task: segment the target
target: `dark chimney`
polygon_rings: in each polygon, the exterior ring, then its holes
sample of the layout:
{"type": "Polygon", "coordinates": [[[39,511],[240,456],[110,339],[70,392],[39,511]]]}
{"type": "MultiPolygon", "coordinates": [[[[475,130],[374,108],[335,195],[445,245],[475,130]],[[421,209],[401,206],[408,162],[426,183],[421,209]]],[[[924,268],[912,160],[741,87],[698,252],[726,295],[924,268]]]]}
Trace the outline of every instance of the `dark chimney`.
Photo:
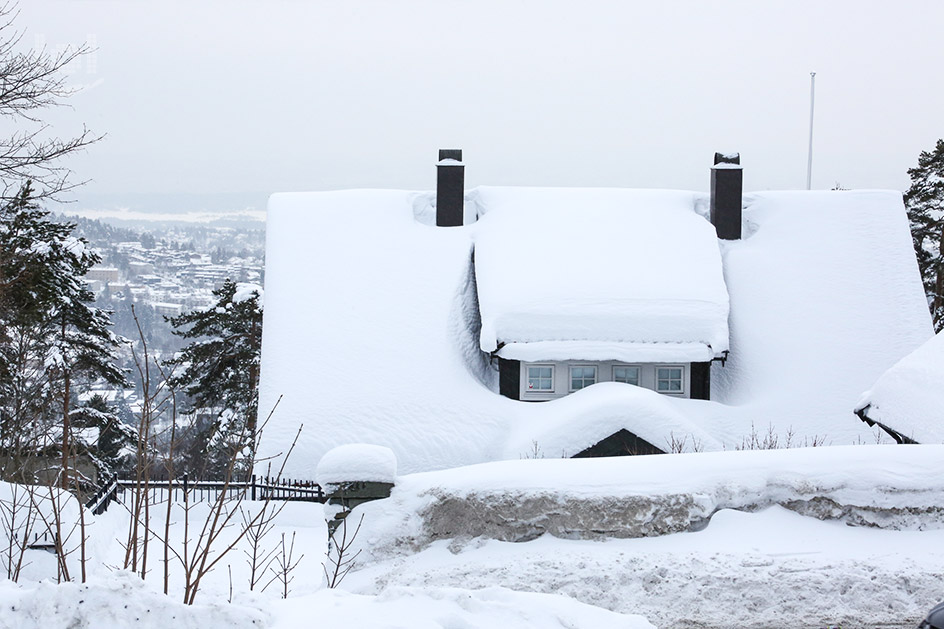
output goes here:
{"type": "Polygon", "coordinates": [[[715,226],[718,238],[729,240],[737,240],[741,238],[742,198],[743,177],[738,153],[729,154],[715,153],[714,160],[714,165],[711,170],[710,195],[710,221],[715,226]]]}
{"type": "Polygon", "coordinates": [[[437,183],[436,222],[437,226],[463,226],[464,192],[464,165],[462,161],[462,151],[458,149],[440,149],[437,167],[437,183]]]}

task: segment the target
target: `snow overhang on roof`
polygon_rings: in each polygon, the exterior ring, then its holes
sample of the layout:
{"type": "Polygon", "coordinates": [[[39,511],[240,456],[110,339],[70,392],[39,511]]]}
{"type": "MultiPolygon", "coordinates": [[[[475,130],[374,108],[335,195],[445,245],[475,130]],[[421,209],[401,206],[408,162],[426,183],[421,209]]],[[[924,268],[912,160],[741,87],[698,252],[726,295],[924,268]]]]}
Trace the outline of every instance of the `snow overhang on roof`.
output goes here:
{"type": "Polygon", "coordinates": [[[868,419],[892,430],[904,437],[920,443],[944,443],[944,389],[940,386],[944,377],[944,333],[938,333],[914,351],[903,358],[878,378],[871,390],[863,394],[855,410],[865,415],[868,419]]]}
{"type": "Polygon", "coordinates": [[[603,359],[634,361],[706,361],[728,350],[728,295],[723,278],[721,257],[714,227],[694,211],[695,193],[655,190],[508,188],[478,188],[479,202],[484,211],[475,235],[475,270],[482,321],[481,350],[520,360],[603,359]]]}
{"type": "Polygon", "coordinates": [[[707,362],[716,357],[714,350],[704,343],[640,343],[577,341],[540,341],[528,343],[513,343],[505,344],[494,353],[501,358],[530,362],[551,361],[564,361],[576,358],[591,361],[608,361],[666,363],[673,362],[707,362]]]}

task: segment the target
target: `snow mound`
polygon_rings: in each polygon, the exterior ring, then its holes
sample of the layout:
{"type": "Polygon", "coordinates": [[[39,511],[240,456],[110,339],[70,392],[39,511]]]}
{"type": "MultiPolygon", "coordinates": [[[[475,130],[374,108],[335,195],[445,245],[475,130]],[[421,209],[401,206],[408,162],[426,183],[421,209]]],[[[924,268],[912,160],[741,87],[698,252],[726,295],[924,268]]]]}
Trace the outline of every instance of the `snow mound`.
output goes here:
{"type": "Polygon", "coordinates": [[[50,629],[70,627],[107,627],[145,629],[205,629],[218,626],[259,629],[268,626],[267,618],[258,610],[242,606],[225,604],[185,605],[163,594],[150,591],[139,577],[127,572],[119,572],[106,578],[86,584],[67,583],[57,584],[46,582],[18,585],[10,581],[0,583],[0,606],[4,610],[0,617],[0,629],[50,629]]]}
{"type": "Polygon", "coordinates": [[[868,417],[920,443],[944,443],[944,360],[944,333],[939,333],[910,354],[906,356],[879,377],[870,391],[865,393],[855,410],[864,409],[868,417]]]}
{"type": "Polygon", "coordinates": [[[663,451],[673,451],[673,437],[676,444],[688,451],[695,449],[720,450],[724,445],[690,418],[684,409],[703,402],[691,400],[676,400],[644,388],[621,383],[604,382],[552,401],[531,406],[534,412],[524,413],[510,432],[503,458],[510,459],[529,457],[569,458],[623,429],[628,430],[663,451]]]}
{"type": "Polygon", "coordinates": [[[474,590],[425,586],[421,587],[391,587],[376,596],[352,594],[338,590],[326,590],[309,597],[285,600],[277,610],[276,628],[297,626],[297,619],[316,615],[320,627],[356,627],[360,629],[386,629],[396,627],[419,627],[433,629],[461,628],[466,629],[529,629],[536,627],[551,629],[654,629],[653,625],[640,616],[617,613],[582,603],[564,595],[521,592],[495,587],[474,590]]]}
{"type": "Polygon", "coordinates": [[[397,460],[393,451],[388,447],[366,444],[348,444],[334,448],[326,453],[319,461],[316,472],[316,482],[323,486],[352,481],[364,481],[388,483],[395,483],[397,475],[397,460]]]}

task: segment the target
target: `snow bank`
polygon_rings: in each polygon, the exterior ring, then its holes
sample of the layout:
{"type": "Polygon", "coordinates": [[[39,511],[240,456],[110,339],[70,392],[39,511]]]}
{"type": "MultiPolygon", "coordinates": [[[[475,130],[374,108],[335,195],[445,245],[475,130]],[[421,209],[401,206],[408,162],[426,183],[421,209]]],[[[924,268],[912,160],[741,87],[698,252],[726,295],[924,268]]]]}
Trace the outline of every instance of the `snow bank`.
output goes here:
{"type": "Polygon", "coordinates": [[[345,586],[359,593],[372,594],[398,587],[503,587],[521,591],[560,593],[609,610],[643,615],[659,627],[694,627],[725,629],[769,629],[773,627],[882,627],[890,629],[912,629],[941,598],[944,558],[944,531],[896,531],[857,527],[805,517],[778,507],[753,513],[725,510],[718,512],[703,531],[647,538],[594,541],[564,540],[548,536],[524,543],[476,540],[441,541],[416,554],[380,562],[350,575],[345,586]]]}
{"type": "Polygon", "coordinates": [[[258,610],[242,606],[222,604],[199,604],[188,606],[160,593],[150,591],[140,578],[130,573],[118,572],[108,577],[87,584],[42,582],[19,585],[9,581],[0,582],[0,606],[4,610],[0,617],[0,629],[54,629],[70,627],[111,627],[149,629],[205,629],[212,627],[252,628],[257,629],[268,626],[266,616],[258,610]]]}
{"type": "Polygon", "coordinates": [[[363,551],[376,559],[422,548],[435,540],[480,537],[510,541],[528,541],[546,533],[568,539],[631,538],[702,529],[716,512],[727,508],[751,511],[777,505],[821,519],[839,520],[851,525],[903,530],[944,529],[944,446],[892,446],[888,445],[647,456],[598,459],[507,461],[401,477],[390,498],[356,508],[365,516],[361,536],[371,544],[363,551]]]}
{"type": "Polygon", "coordinates": [[[456,588],[418,587],[393,587],[378,596],[353,594],[339,590],[328,590],[280,601],[264,602],[255,598],[250,605],[220,602],[186,605],[164,594],[152,591],[138,576],[127,572],[117,572],[105,578],[93,580],[87,584],[42,582],[19,585],[9,581],[0,583],[0,629],[54,629],[70,627],[105,627],[151,629],[206,629],[210,627],[291,629],[310,625],[314,617],[318,626],[332,627],[349,626],[365,629],[386,629],[392,627],[444,627],[528,629],[532,627],[571,629],[654,629],[642,616],[609,611],[560,595],[514,591],[497,587],[473,590],[456,588]]]}
{"type": "Polygon", "coordinates": [[[864,394],[857,405],[856,410],[865,409],[868,417],[920,443],[944,443],[944,361],[944,333],[939,333],[901,360],[880,376],[870,390],[864,394]]]}
{"type": "Polygon", "coordinates": [[[316,482],[322,486],[352,481],[367,481],[387,483],[395,483],[397,474],[397,460],[392,450],[386,447],[366,444],[349,444],[334,448],[325,454],[318,463],[316,474],[316,482]]]}
{"type": "MultiPolygon", "coordinates": [[[[714,228],[694,212],[695,193],[655,190],[497,188],[478,188],[485,214],[475,232],[475,269],[482,315],[481,348],[490,353],[506,342],[531,343],[552,341],[630,343],[699,343],[719,354],[728,348],[728,298],[721,272],[721,260],[714,228]]],[[[568,358],[584,358],[579,349],[568,358]]],[[[508,358],[522,358],[509,348],[508,358]]]]}
{"type": "Polygon", "coordinates": [[[356,627],[360,629],[386,629],[396,627],[460,627],[464,629],[530,629],[534,627],[569,629],[655,629],[643,617],[612,612],[585,604],[563,595],[520,592],[494,587],[474,589],[427,587],[392,587],[376,596],[357,595],[337,590],[327,590],[310,597],[287,600],[276,608],[275,629],[301,626],[301,620],[316,616],[321,627],[356,627]]]}

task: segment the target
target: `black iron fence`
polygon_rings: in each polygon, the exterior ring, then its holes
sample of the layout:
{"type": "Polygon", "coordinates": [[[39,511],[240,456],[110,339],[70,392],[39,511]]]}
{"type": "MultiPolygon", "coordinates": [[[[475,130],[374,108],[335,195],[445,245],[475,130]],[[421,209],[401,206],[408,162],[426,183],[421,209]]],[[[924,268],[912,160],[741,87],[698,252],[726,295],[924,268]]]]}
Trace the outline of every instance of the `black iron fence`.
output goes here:
{"type": "Polygon", "coordinates": [[[113,501],[129,504],[137,492],[147,492],[149,504],[157,504],[170,500],[176,502],[205,502],[216,501],[223,492],[226,499],[259,501],[266,500],[299,501],[324,503],[327,498],[319,485],[310,481],[253,476],[248,481],[191,481],[186,474],[176,479],[120,479],[115,475],[98,490],[85,504],[96,515],[103,513],[113,501]]]}

